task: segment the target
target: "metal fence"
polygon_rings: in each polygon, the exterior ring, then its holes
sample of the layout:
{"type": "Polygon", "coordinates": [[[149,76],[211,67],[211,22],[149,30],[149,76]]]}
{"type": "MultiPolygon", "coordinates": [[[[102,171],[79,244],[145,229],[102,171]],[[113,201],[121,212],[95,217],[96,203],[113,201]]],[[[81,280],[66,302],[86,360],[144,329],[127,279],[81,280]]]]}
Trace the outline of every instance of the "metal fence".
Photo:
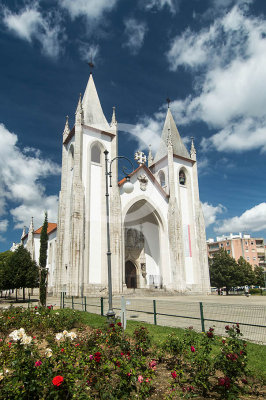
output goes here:
{"type": "MultiPolygon", "coordinates": [[[[153,300],[148,298],[140,299],[130,298],[125,300],[126,306],[126,319],[158,325],[165,326],[183,328],[191,326],[197,331],[204,331],[209,329],[209,327],[215,327],[215,333],[219,335],[224,335],[226,324],[234,324],[239,323],[244,339],[261,344],[266,344],[266,307],[258,305],[227,305],[215,303],[193,302],[181,302],[170,300],[153,300]]],[[[108,298],[86,297],[78,298],[72,297],[68,297],[61,292],[60,307],[86,311],[97,314],[106,315],[108,308],[108,298]]],[[[119,318],[121,311],[121,298],[113,298],[113,308],[119,318]]]]}

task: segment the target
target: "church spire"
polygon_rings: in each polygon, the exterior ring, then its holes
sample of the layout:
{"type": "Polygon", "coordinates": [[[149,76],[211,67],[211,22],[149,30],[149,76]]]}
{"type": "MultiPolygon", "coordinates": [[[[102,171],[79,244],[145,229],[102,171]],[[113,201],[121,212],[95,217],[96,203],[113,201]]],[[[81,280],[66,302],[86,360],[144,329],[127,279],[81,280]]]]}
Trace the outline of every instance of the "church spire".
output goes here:
{"type": "Polygon", "coordinates": [[[26,245],[27,250],[30,252],[32,259],[34,259],[35,253],[34,236],[34,229],[33,218],[32,216],[31,221],[29,228],[28,235],[28,239],[26,245]]]}
{"type": "Polygon", "coordinates": [[[84,112],[84,124],[98,129],[107,131],[111,131],[110,126],[107,121],[103,112],[101,105],[95,85],[92,74],[90,74],[87,86],[82,100],[82,104],[84,112]]]}
{"type": "Polygon", "coordinates": [[[117,126],[117,122],[116,117],[115,107],[113,107],[113,111],[112,118],[110,125],[110,127],[115,127],[117,126]]]}
{"type": "Polygon", "coordinates": [[[81,92],[79,98],[79,99],[75,115],[76,115],[76,125],[77,123],[79,124],[83,124],[84,122],[84,114],[83,110],[81,96],[81,92]]]}
{"type": "Polygon", "coordinates": [[[171,147],[173,147],[172,138],[171,129],[169,126],[168,131],[167,144],[168,148],[171,147]]]}
{"type": "Polygon", "coordinates": [[[154,158],[153,157],[151,149],[151,143],[149,146],[148,161],[148,167],[150,167],[153,163],[154,158]]]}
{"type": "Polygon", "coordinates": [[[171,136],[171,140],[173,149],[173,153],[178,156],[189,158],[189,154],[181,138],[179,133],[172,115],[170,107],[167,110],[166,117],[162,133],[159,148],[155,156],[154,162],[158,161],[167,155],[168,139],[169,134],[168,131],[170,128],[171,136]]]}
{"type": "Polygon", "coordinates": [[[66,120],[65,127],[63,133],[63,141],[64,141],[70,132],[69,123],[69,118],[70,117],[66,116],[66,120]]]}
{"type": "Polygon", "coordinates": [[[34,232],[34,228],[33,217],[31,217],[31,222],[29,228],[29,233],[30,233],[34,232]]]}
{"type": "Polygon", "coordinates": [[[194,137],[191,137],[191,144],[190,155],[191,159],[196,161],[196,150],[194,144],[194,137]]]}
{"type": "Polygon", "coordinates": [[[26,226],[24,226],[23,229],[21,237],[21,243],[22,245],[22,240],[26,235],[26,226]]]}

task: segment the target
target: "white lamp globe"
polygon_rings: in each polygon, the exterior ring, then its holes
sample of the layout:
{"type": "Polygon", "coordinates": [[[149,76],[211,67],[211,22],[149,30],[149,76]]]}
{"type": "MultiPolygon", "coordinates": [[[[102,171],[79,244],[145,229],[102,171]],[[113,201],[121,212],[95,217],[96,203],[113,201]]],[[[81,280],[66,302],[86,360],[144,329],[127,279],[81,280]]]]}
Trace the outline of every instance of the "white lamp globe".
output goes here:
{"type": "Polygon", "coordinates": [[[134,187],[133,185],[130,181],[128,177],[127,176],[125,184],[123,186],[124,192],[128,194],[132,193],[133,189],[134,191],[134,187]]]}

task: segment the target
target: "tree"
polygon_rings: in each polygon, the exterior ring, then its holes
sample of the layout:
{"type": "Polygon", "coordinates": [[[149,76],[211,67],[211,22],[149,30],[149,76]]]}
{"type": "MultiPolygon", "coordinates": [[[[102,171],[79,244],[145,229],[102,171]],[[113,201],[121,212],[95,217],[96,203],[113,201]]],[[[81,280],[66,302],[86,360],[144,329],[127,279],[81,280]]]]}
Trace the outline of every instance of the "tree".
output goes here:
{"type": "Polygon", "coordinates": [[[264,270],[264,268],[260,266],[255,266],[254,270],[255,280],[255,284],[256,286],[265,287],[264,270]]]}
{"type": "Polygon", "coordinates": [[[20,245],[11,255],[8,259],[6,265],[6,270],[8,275],[13,277],[8,282],[10,289],[16,289],[23,288],[23,298],[25,301],[25,287],[38,287],[38,278],[39,276],[38,267],[35,261],[33,261],[29,252],[23,245],[20,245]]]}
{"type": "Polygon", "coordinates": [[[237,270],[236,283],[237,286],[242,286],[246,285],[251,286],[249,285],[254,285],[256,280],[255,274],[250,263],[249,263],[241,256],[238,261],[238,266],[237,270]]]}
{"type": "Polygon", "coordinates": [[[3,290],[12,289],[12,272],[10,268],[9,269],[9,265],[8,261],[12,254],[13,253],[9,250],[4,252],[0,253],[0,288],[1,292],[3,290]]]}
{"type": "Polygon", "coordinates": [[[226,294],[228,294],[230,288],[236,286],[236,270],[238,266],[234,258],[231,257],[224,249],[220,249],[214,256],[210,261],[210,277],[211,285],[219,288],[226,287],[226,294]]]}
{"type": "Polygon", "coordinates": [[[40,253],[39,257],[40,275],[40,286],[39,290],[40,294],[40,300],[41,306],[46,306],[47,288],[47,276],[48,272],[46,266],[47,259],[48,237],[47,231],[48,227],[48,221],[47,212],[45,212],[45,216],[44,221],[41,232],[40,239],[40,253]]]}

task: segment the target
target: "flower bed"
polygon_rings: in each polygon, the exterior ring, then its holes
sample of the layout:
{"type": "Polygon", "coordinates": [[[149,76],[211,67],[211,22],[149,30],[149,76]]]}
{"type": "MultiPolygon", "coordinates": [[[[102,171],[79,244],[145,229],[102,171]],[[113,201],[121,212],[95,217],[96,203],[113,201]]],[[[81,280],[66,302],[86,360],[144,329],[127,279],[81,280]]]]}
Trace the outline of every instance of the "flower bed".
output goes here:
{"type": "Polygon", "coordinates": [[[158,347],[151,347],[150,335],[146,327],[139,326],[131,336],[124,333],[120,322],[107,326],[102,329],[93,329],[78,323],[78,313],[67,310],[55,311],[37,308],[32,310],[10,309],[0,314],[1,327],[0,350],[0,399],[136,399],[158,398],[163,399],[197,398],[230,399],[246,398],[256,390],[258,396],[263,396],[263,388],[250,377],[247,370],[247,345],[242,339],[239,325],[225,327],[225,337],[221,338],[214,335],[214,328],[210,328],[207,333],[198,334],[190,327],[182,337],[172,334],[158,347]]]}

